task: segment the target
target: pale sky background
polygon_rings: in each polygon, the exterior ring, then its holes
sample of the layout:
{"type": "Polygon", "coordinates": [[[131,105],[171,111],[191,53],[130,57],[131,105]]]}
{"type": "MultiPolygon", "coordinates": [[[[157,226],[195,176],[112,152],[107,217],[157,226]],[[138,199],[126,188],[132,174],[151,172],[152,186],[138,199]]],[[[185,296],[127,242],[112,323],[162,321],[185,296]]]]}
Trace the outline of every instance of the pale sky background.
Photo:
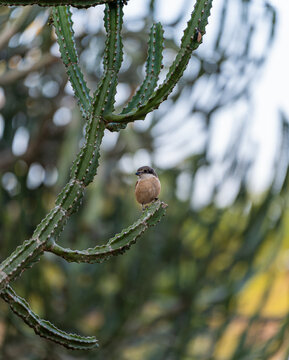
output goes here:
{"type": "MultiPolygon", "coordinates": [[[[272,167],[275,160],[280,138],[280,132],[279,109],[289,115],[289,103],[287,99],[289,92],[289,70],[287,65],[288,53],[288,42],[287,38],[289,18],[289,0],[273,0],[269,3],[275,6],[278,15],[277,20],[275,41],[266,61],[255,82],[251,92],[253,108],[249,114],[245,113],[248,109],[246,104],[241,101],[225,108],[214,115],[213,122],[213,134],[210,145],[209,154],[214,164],[210,169],[203,168],[198,171],[194,193],[192,197],[192,204],[197,207],[205,205],[210,201],[213,185],[221,181],[224,169],[222,157],[230,140],[230,129],[241,124],[245,116],[248,124],[243,142],[242,155],[243,159],[255,152],[255,163],[248,177],[248,187],[254,193],[262,193],[269,185],[273,176],[272,167]]],[[[133,174],[138,167],[146,164],[150,165],[152,160],[155,166],[162,171],[174,167],[180,167],[184,158],[198,152],[204,147],[205,135],[202,131],[202,121],[198,114],[192,116],[185,104],[190,100],[184,95],[184,99],[168,109],[170,103],[169,99],[161,105],[158,111],[163,118],[153,129],[156,149],[153,160],[145,149],[140,149],[133,155],[126,154],[120,161],[120,167],[129,174],[133,174]],[[182,124],[176,129],[176,124],[182,124]]],[[[179,42],[194,5],[195,1],[179,0],[156,0],[156,21],[161,21],[163,25],[175,20],[178,15],[182,13],[186,14],[173,33],[168,33],[166,27],[164,36],[168,38],[172,36],[179,42]]],[[[93,30],[103,25],[95,20],[97,16],[103,17],[103,6],[90,9],[84,18],[79,11],[75,11],[73,19],[76,34],[82,31],[85,26],[93,30]]],[[[206,34],[198,51],[208,51],[214,38],[214,32],[218,22],[222,2],[215,1],[212,9],[206,34]]],[[[227,206],[233,201],[238,191],[238,179],[225,181],[216,200],[220,206],[227,206]]],[[[135,19],[146,13],[148,0],[130,0],[125,8],[125,21],[135,19]]],[[[191,175],[185,172],[180,175],[179,184],[183,191],[176,190],[180,198],[186,198],[190,188],[191,175]]],[[[115,142],[118,134],[107,132],[104,139],[103,148],[109,149],[115,142]]],[[[260,51],[260,47],[268,29],[264,26],[257,35],[255,42],[256,52],[260,51]]],[[[135,128],[141,131],[149,126],[151,119],[150,113],[144,121],[138,121],[134,123],[135,128]]],[[[253,17],[263,12],[263,2],[259,0],[254,0],[253,17]]],[[[125,100],[125,89],[121,83],[118,87],[117,102],[125,100]]],[[[131,30],[137,29],[139,25],[137,21],[125,25],[131,30]]],[[[193,62],[189,71],[194,71],[193,62]]],[[[202,93],[202,89],[198,93],[202,93]]]]}
{"type": "MultiPolygon", "coordinates": [[[[252,90],[252,102],[254,106],[248,120],[249,124],[245,137],[244,152],[250,151],[253,143],[257,150],[255,155],[256,161],[248,179],[249,188],[254,192],[263,192],[273,179],[272,166],[275,160],[280,138],[280,131],[279,110],[283,110],[289,117],[289,93],[288,40],[289,0],[272,0],[270,3],[277,9],[277,17],[276,34],[274,44],[252,90]]],[[[172,137],[175,137],[176,146],[166,146],[161,136],[156,138],[156,143],[161,148],[157,151],[154,161],[158,168],[163,168],[177,166],[183,156],[188,155],[197,150],[203,143],[198,118],[180,131],[172,132],[172,137]],[[195,131],[199,132],[200,136],[196,141],[184,147],[178,140],[195,131]],[[171,148],[170,156],[167,155],[171,148]]],[[[210,151],[212,157],[217,159],[225,150],[229,134],[229,129],[238,123],[238,117],[244,116],[242,103],[237,103],[215,115],[214,137],[210,151]]],[[[205,204],[210,197],[210,189],[218,177],[218,173],[222,172],[222,165],[217,162],[213,171],[200,171],[197,189],[197,194],[194,198],[195,203],[205,204]]],[[[165,22],[173,21],[182,8],[184,1],[157,0],[158,10],[157,21],[165,22]]],[[[212,40],[215,27],[218,17],[221,3],[214,2],[206,34],[200,49],[212,40]]],[[[126,158],[122,166],[127,167],[128,173],[148,160],[147,154],[141,150],[133,159],[126,158]]],[[[183,104],[173,107],[162,122],[169,126],[175,122],[177,117],[186,115],[186,108],[183,104]]],[[[127,17],[141,13],[145,8],[143,0],[133,0],[129,2],[125,13],[127,17]]],[[[234,196],[234,188],[237,192],[236,184],[228,183],[220,197],[220,205],[227,205],[234,196]]],[[[256,15],[262,6],[263,2],[254,0],[256,15]]],[[[186,7],[187,11],[187,19],[195,1],[190,1],[186,7]]],[[[180,25],[179,40],[185,25],[185,21],[180,25]]],[[[145,123],[135,126],[146,127],[145,123]]],[[[258,52],[258,40],[255,47],[258,52]]],[[[189,144],[185,139],[183,144],[189,144]]],[[[158,131],[156,127],[155,132],[157,136],[158,131]]],[[[189,179],[189,175],[182,184],[189,179]]],[[[263,36],[261,32],[258,36],[263,36]]],[[[149,122],[149,118],[144,121],[149,122]]],[[[158,126],[163,127],[163,123],[158,126]]]]}
{"type": "MultiPolygon", "coordinates": [[[[215,164],[209,169],[202,168],[198,173],[196,191],[192,198],[192,202],[200,206],[205,204],[210,198],[212,185],[222,179],[223,166],[221,160],[230,139],[230,128],[237,126],[244,115],[248,120],[248,125],[244,139],[243,156],[252,151],[252,143],[255,148],[255,157],[256,161],[248,179],[249,188],[254,192],[263,192],[269,184],[272,178],[272,165],[276,158],[276,153],[280,140],[280,131],[279,110],[283,110],[285,114],[289,115],[289,89],[288,44],[289,0],[269,0],[277,11],[277,20],[275,40],[267,59],[254,84],[251,94],[254,106],[250,114],[246,114],[244,104],[239,102],[216,113],[213,119],[213,136],[209,151],[209,155],[215,164]]],[[[189,113],[186,103],[191,100],[184,95],[184,100],[179,102],[167,111],[170,99],[163,103],[158,111],[164,117],[153,130],[155,141],[156,150],[153,161],[157,168],[163,171],[168,168],[181,166],[182,159],[201,150],[205,141],[205,134],[202,130],[202,119],[189,113]],[[176,124],[180,124],[178,130],[174,130],[176,124]]],[[[191,0],[157,0],[156,21],[160,21],[164,24],[175,20],[180,13],[186,14],[183,20],[173,34],[165,30],[165,37],[174,36],[179,42],[195,1],[191,0]]],[[[85,27],[93,31],[102,25],[103,5],[87,10],[75,10],[73,17],[76,35],[82,32],[85,27]]],[[[139,166],[152,163],[150,156],[145,149],[140,149],[133,155],[126,155],[121,161],[121,167],[129,174],[133,174],[139,166]]],[[[221,2],[215,0],[206,34],[198,51],[209,51],[214,35],[219,16],[221,2]]],[[[13,47],[13,42],[28,43],[32,40],[38,28],[47,23],[48,11],[39,15],[35,21],[36,26],[30,28],[18,38],[11,40],[9,45],[13,47]]],[[[148,0],[130,0],[125,8],[125,20],[134,19],[146,12],[148,0]]],[[[227,205],[233,200],[239,185],[229,180],[223,187],[217,200],[221,206],[227,205]]],[[[14,155],[20,155],[26,150],[30,135],[24,127],[17,130],[13,147],[14,155]]],[[[28,181],[39,178],[32,188],[40,185],[45,179],[45,173],[40,164],[33,164],[28,181]]],[[[70,110],[64,107],[55,114],[54,121],[59,126],[66,125],[70,120],[70,110]],[[61,123],[62,119],[66,119],[66,123],[61,123]]],[[[180,198],[186,198],[186,189],[189,189],[190,174],[183,173],[179,179],[183,192],[179,194],[180,198]]],[[[117,134],[107,132],[104,141],[103,148],[109,148],[115,143],[117,134]]],[[[149,126],[151,119],[149,114],[145,121],[137,121],[134,126],[137,130],[141,131],[149,126]]],[[[120,84],[117,97],[119,102],[124,99],[126,89],[120,84]]],[[[259,0],[253,0],[254,8],[256,15],[264,3],[259,0]]],[[[4,122],[0,115],[0,136],[3,131],[4,122]]],[[[266,27],[258,35],[260,40],[266,35],[266,27]]],[[[137,21],[129,24],[131,30],[139,26],[137,21]]],[[[0,99],[5,100],[5,95],[0,87],[0,99]]],[[[191,61],[189,71],[194,71],[194,63],[191,61]]],[[[33,78],[26,79],[31,87],[33,78]]],[[[256,51],[261,42],[255,41],[256,51]]],[[[57,54],[57,45],[54,46],[53,53],[57,54]]],[[[53,90],[52,83],[49,89],[48,93],[53,90]]],[[[201,88],[198,93],[203,93],[201,88]]]]}
{"type": "MultiPolygon", "coordinates": [[[[279,110],[283,110],[289,117],[289,77],[288,56],[289,52],[288,41],[289,5],[289,0],[272,0],[270,3],[277,9],[277,16],[276,35],[275,40],[264,66],[259,75],[252,92],[254,106],[253,113],[250,113],[250,123],[247,136],[250,143],[252,142],[257,145],[256,162],[248,182],[252,191],[262,192],[269,184],[272,178],[272,166],[276,156],[276,149],[278,148],[280,137],[280,131],[279,110]]],[[[236,105],[218,113],[215,120],[216,124],[215,136],[211,152],[217,156],[224,151],[224,145],[226,136],[225,132],[238,121],[237,117],[242,115],[242,104],[236,104],[236,105]]],[[[157,19],[163,22],[175,19],[175,14],[179,14],[182,2],[160,0],[156,2],[162,15],[157,19]]],[[[207,34],[204,37],[203,47],[213,34],[215,24],[218,20],[219,7],[220,3],[214,2],[207,30],[207,34]]],[[[205,174],[199,182],[198,189],[198,194],[203,193],[208,193],[208,188],[215,174],[205,174]]],[[[142,0],[134,0],[129,3],[131,11],[140,11],[142,0]]],[[[156,156],[156,164],[161,167],[168,162],[164,159],[165,155],[160,154],[156,156]]],[[[186,111],[183,109],[174,109],[172,114],[168,114],[168,118],[174,121],[176,114],[186,111]]],[[[171,166],[177,165],[179,159],[176,156],[176,161],[174,165],[174,154],[169,160],[172,160],[166,165],[171,166]]],[[[263,2],[255,0],[256,13],[263,2]]],[[[193,128],[184,130],[185,132],[189,130],[194,131],[193,128]]],[[[143,159],[138,159],[140,164],[143,159]]],[[[188,8],[188,17],[190,12],[188,8]]],[[[193,4],[194,0],[189,3],[193,4]]]]}

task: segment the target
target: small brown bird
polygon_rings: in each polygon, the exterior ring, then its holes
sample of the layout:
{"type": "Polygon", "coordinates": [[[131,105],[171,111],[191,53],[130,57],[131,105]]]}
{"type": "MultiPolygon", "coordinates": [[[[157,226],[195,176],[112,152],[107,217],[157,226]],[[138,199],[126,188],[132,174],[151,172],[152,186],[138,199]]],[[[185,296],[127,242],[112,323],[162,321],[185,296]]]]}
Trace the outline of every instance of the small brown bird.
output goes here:
{"type": "Polygon", "coordinates": [[[144,210],[144,205],[151,203],[154,200],[158,199],[159,193],[160,195],[161,185],[157,175],[153,168],[146,166],[142,166],[137,170],[136,175],[138,176],[138,180],[135,186],[135,193],[136,199],[141,205],[144,210]]]}

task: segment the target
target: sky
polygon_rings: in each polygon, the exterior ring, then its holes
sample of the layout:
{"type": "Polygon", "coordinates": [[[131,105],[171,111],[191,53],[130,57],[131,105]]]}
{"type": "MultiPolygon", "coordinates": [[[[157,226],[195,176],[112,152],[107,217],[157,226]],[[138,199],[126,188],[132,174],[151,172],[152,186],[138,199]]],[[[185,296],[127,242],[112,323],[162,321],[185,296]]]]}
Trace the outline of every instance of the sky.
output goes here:
{"type": "MultiPolygon", "coordinates": [[[[249,150],[252,144],[256,145],[255,163],[248,179],[249,187],[253,192],[263,192],[273,179],[272,166],[276,158],[276,154],[280,140],[280,130],[279,111],[282,110],[289,118],[289,102],[287,98],[289,93],[288,40],[289,0],[269,0],[276,9],[278,13],[275,40],[268,57],[254,84],[251,94],[254,107],[250,114],[244,144],[244,153],[249,150]]],[[[153,160],[156,167],[164,171],[168,168],[179,166],[183,158],[199,151],[204,146],[205,138],[202,132],[202,119],[195,115],[193,121],[188,121],[176,131],[164,133],[164,123],[166,128],[174,127],[175,122],[192,115],[187,113],[185,104],[187,100],[184,95],[185,101],[177,104],[167,112],[168,99],[159,110],[164,116],[163,120],[154,130],[156,150],[153,160]]],[[[210,190],[215,182],[221,177],[222,171],[221,156],[224,152],[230,136],[230,129],[238,124],[238,118],[243,116],[244,106],[240,102],[231,107],[228,107],[214,115],[213,135],[209,153],[216,162],[216,166],[209,170],[203,169],[199,172],[197,182],[198,195],[193,201],[204,205],[210,197],[210,190]]],[[[164,24],[175,20],[179,14],[185,13],[186,15],[172,34],[165,30],[165,37],[174,36],[179,42],[195,0],[156,0],[156,21],[160,21],[164,24]]],[[[84,13],[76,10],[73,17],[76,34],[81,32],[85,26],[92,31],[101,26],[101,22],[96,21],[96,16],[103,16],[103,6],[99,6],[84,13]]],[[[129,173],[134,173],[135,168],[152,162],[150,155],[145,149],[139,149],[135,155],[130,156],[126,155],[121,161],[120,166],[129,173]]],[[[216,25],[218,21],[221,2],[214,2],[206,34],[200,47],[201,51],[212,41],[216,25]]],[[[146,12],[148,0],[130,0],[125,8],[125,20],[134,19],[146,12]]],[[[29,137],[21,127],[17,135],[13,152],[17,155],[21,155],[27,146],[29,137]]],[[[234,192],[237,188],[236,184],[224,184],[226,196],[220,194],[220,205],[226,205],[233,200],[234,192]]],[[[108,132],[104,140],[104,148],[109,148],[115,143],[117,134],[108,132]]],[[[37,25],[34,29],[30,27],[28,31],[21,35],[21,42],[30,42],[37,30],[37,25]]],[[[135,122],[135,127],[140,131],[147,128],[150,123],[150,114],[145,121],[135,122]]],[[[48,13],[44,13],[36,19],[39,26],[43,26],[47,19],[48,13]]],[[[188,188],[188,176],[184,173],[180,179],[183,189],[188,188]]],[[[257,14],[260,6],[264,3],[260,0],[252,0],[257,14]]],[[[118,90],[118,101],[123,100],[124,89],[120,86],[118,90]]],[[[57,124],[58,118],[64,118],[62,112],[60,117],[55,114],[54,122],[61,127],[66,124],[57,124]]],[[[140,25],[136,21],[128,25],[136,28],[140,25]]],[[[258,44],[263,42],[256,41],[256,51],[258,51],[258,44]]],[[[3,122],[0,121],[0,134],[3,122]]],[[[262,37],[262,30],[258,36],[262,37]]]]}
{"type": "MultiPolygon", "coordinates": [[[[277,20],[275,41],[263,68],[255,81],[252,92],[252,101],[254,107],[250,116],[245,142],[245,148],[253,143],[257,150],[255,156],[256,161],[248,179],[249,187],[253,192],[263,192],[270,183],[273,175],[272,170],[280,140],[280,130],[279,111],[281,110],[289,116],[289,102],[288,97],[289,91],[288,42],[289,0],[273,0],[269,2],[276,8],[278,16],[277,20]]],[[[226,130],[236,123],[238,115],[242,116],[242,105],[237,104],[217,114],[215,120],[215,135],[211,151],[216,157],[223,151],[226,137],[226,130]]],[[[180,1],[157,0],[157,7],[156,20],[163,23],[174,20],[177,14],[185,9],[189,16],[194,1],[187,2],[188,6],[183,7],[186,2],[180,1]]],[[[179,153],[171,148],[171,156],[167,156],[170,148],[165,146],[159,138],[160,149],[154,160],[158,167],[163,168],[177,166],[182,157],[198,149],[198,142],[184,148],[183,153],[179,153]]],[[[210,41],[215,24],[218,19],[220,2],[213,5],[206,36],[204,38],[204,44],[210,41]]],[[[142,0],[131,0],[128,5],[125,13],[128,18],[144,11],[146,2],[142,0]]],[[[185,115],[185,111],[181,104],[179,108],[175,107],[166,117],[165,121],[166,125],[174,122],[179,113],[185,115]]],[[[178,132],[174,135],[179,138],[198,130],[198,119],[183,129],[182,135],[178,132]]],[[[218,175],[206,173],[199,182],[203,184],[204,192],[208,193],[209,183],[215,180],[210,178],[218,175]]],[[[132,167],[140,165],[148,155],[143,152],[143,156],[138,156],[128,169],[129,172],[132,167]]],[[[255,10],[257,15],[263,2],[254,0],[255,10]]],[[[260,43],[257,38],[256,45],[256,52],[260,43]]],[[[185,20],[179,27],[183,29],[185,24],[185,20]]],[[[201,144],[203,140],[200,136],[198,140],[201,144]]],[[[202,192],[199,185],[198,193],[202,192]]],[[[258,37],[263,37],[261,31],[258,37]]],[[[180,149],[182,144],[177,145],[180,149]]],[[[180,30],[179,39],[181,34],[180,30]]]]}
{"type": "Polygon", "coordinates": [[[279,110],[283,111],[289,117],[289,76],[288,57],[289,53],[288,40],[289,4],[288,0],[276,0],[272,2],[278,13],[278,18],[276,32],[276,38],[263,70],[255,86],[254,93],[254,101],[255,105],[254,122],[252,129],[252,134],[261,146],[259,161],[254,174],[254,188],[264,188],[266,185],[266,178],[270,177],[268,163],[268,159],[272,159],[272,149],[278,147],[280,130],[278,121],[279,110]]]}
{"type": "MultiPolygon", "coordinates": [[[[245,104],[241,102],[229,106],[215,114],[212,127],[213,131],[209,153],[215,164],[209,169],[201,169],[196,178],[196,193],[191,201],[198,206],[202,206],[209,202],[213,185],[221,179],[224,169],[222,162],[222,157],[230,140],[231,130],[238,125],[243,117],[247,116],[247,125],[243,143],[242,157],[250,156],[254,150],[255,161],[247,180],[249,189],[254,193],[261,193],[269,186],[273,176],[272,168],[275,161],[280,141],[280,123],[279,110],[283,111],[289,115],[288,87],[289,71],[287,64],[288,54],[287,25],[289,21],[289,0],[271,0],[270,3],[276,8],[278,16],[277,20],[275,41],[263,66],[255,81],[250,95],[253,106],[249,114],[246,114],[247,109],[245,104]]],[[[186,106],[188,99],[184,94],[184,101],[175,104],[173,108],[168,109],[169,99],[161,105],[159,111],[162,116],[162,120],[153,130],[156,149],[153,159],[145,149],[140,149],[133,155],[126,154],[121,160],[120,167],[128,173],[132,173],[140,166],[153,163],[157,168],[164,171],[169,168],[181,166],[182,160],[186,157],[201,150],[206,140],[202,127],[202,119],[195,115],[192,121],[185,121],[190,115],[186,106]],[[175,128],[178,121],[183,123],[174,131],[169,131],[170,128],[175,128]]],[[[179,0],[156,0],[156,6],[155,21],[159,21],[163,24],[172,22],[182,13],[186,14],[173,33],[169,33],[166,27],[164,36],[168,38],[172,36],[179,42],[195,1],[179,0]]],[[[198,51],[208,48],[214,37],[214,32],[219,19],[222,2],[214,2],[204,40],[198,51]]],[[[130,0],[125,8],[125,20],[135,19],[146,12],[148,0],[130,0]]],[[[227,206],[232,202],[238,190],[238,182],[228,180],[224,185],[219,195],[219,206],[227,206]]],[[[74,17],[76,33],[86,26],[95,27],[99,26],[95,20],[96,12],[102,13],[102,7],[92,10],[88,18],[74,17]]],[[[267,30],[264,25],[256,36],[254,45],[256,52],[260,51],[267,30]]],[[[110,148],[115,142],[118,134],[112,133],[107,133],[104,142],[103,148],[110,148]]],[[[254,5],[252,15],[258,17],[263,10],[263,0],[252,0],[254,5]]],[[[145,130],[151,122],[151,114],[143,121],[135,122],[134,127],[140,131],[145,130]]],[[[181,188],[189,188],[189,174],[183,173],[180,177],[181,188]]],[[[125,92],[120,85],[118,91],[118,101],[122,101],[125,96],[125,92]]],[[[138,21],[128,23],[132,30],[138,27],[138,21]]],[[[230,37],[230,33],[222,35],[230,37]]],[[[186,194],[179,195],[185,198],[186,194]]],[[[234,7],[233,2],[228,3],[234,7]]]]}

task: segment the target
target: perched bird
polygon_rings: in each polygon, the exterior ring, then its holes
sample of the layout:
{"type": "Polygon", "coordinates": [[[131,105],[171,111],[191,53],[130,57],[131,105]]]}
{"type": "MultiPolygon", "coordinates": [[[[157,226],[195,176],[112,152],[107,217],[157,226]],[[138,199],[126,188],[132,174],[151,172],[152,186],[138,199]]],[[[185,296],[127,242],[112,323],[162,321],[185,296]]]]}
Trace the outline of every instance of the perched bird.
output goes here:
{"type": "Polygon", "coordinates": [[[144,205],[148,204],[157,199],[160,193],[161,185],[157,175],[153,168],[146,166],[142,166],[137,170],[136,175],[138,176],[138,180],[135,186],[135,193],[136,199],[141,205],[144,210],[144,205]]]}

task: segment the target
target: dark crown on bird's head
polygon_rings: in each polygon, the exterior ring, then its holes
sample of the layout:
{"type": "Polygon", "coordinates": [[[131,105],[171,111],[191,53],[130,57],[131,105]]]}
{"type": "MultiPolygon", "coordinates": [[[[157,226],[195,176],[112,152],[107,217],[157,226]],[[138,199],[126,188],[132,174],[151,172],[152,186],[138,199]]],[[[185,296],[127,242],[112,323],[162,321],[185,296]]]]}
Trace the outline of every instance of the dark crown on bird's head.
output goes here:
{"type": "Polygon", "coordinates": [[[143,166],[139,168],[138,169],[136,173],[136,175],[147,174],[151,174],[157,177],[157,175],[154,169],[148,166],[143,166]]]}

